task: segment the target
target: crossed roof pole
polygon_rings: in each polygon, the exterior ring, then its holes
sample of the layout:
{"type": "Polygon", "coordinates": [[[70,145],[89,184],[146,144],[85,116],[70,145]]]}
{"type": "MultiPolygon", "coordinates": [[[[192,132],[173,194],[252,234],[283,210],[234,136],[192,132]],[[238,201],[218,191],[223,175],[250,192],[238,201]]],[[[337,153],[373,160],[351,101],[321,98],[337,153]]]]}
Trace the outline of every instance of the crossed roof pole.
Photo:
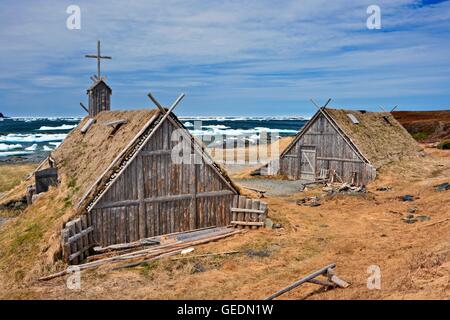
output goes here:
{"type": "Polygon", "coordinates": [[[183,94],[182,92],[178,97],[172,104],[168,110],[165,109],[152,94],[151,92],[147,94],[150,99],[156,106],[163,115],[163,119],[162,117],[161,121],[165,120],[169,115],[177,106],[185,96],[184,92],[183,94]]]}

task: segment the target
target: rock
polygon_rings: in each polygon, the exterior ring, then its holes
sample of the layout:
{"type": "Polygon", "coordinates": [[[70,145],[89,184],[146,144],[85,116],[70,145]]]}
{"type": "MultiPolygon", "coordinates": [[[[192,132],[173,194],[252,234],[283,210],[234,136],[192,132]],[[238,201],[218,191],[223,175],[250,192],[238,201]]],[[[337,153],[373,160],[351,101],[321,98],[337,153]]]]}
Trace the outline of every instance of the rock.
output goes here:
{"type": "Polygon", "coordinates": [[[405,223],[412,224],[418,221],[416,218],[410,218],[406,217],[408,218],[402,218],[402,219],[405,223]]]}
{"type": "Polygon", "coordinates": [[[274,229],[278,229],[282,228],[282,225],[279,223],[274,223],[273,226],[274,229]]]}
{"type": "Polygon", "coordinates": [[[274,228],[273,227],[273,221],[271,219],[267,218],[266,217],[264,224],[265,222],[265,228],[270,229],[274,228]]]}
{"type": "Polygon", "coordinates": [[[15,210],[19,210],[23,209],[26,205],[22,202],[15,202],[14,204],[14,208],[15,210]]]}
{"type": "Polygon", "coordinates": [[[322,205],[320,203],[316,202],[311,202],[311,203],[307,205],[311,207],[316,207],[322,205]]]}
{"type": "Polygon", "coordinates": [[[432,219],[428,216],[426,215],[419,215],[421,216],[416,216],[416,219],[419,221],[423,222],[424,221],[428,221],[432,219]]]}
{"type": "Polygon", "coordinates": [[[379,187],[375,190],[380,191],[390,191],[392,188],[389,186],[382,186],[380,187],[379,187]]]}
{"type": "Polygon", "coordinates": [[[399,198],[403,201],[414,201],[414,196],[410,195],[405,195],[399,198]]]}
{"type": "Polygon", "coordinates": [[[37,202],[37,200],[43,193],[39,194],[33,194],[32,199],[32,203],[35,203],[36,200],[37,202]]]}
{"type": "Polygon", "coordinates": [[[441,184],[437,186],[436,186],[435,190],[438,192],[443,192],[441,191],[449,190],[450,188],[450,184],[447,182],[441,184]]]}
{"type": "Polygon", "coordinates": [[[348,183],[344,183],[338,188],[338,192],[347,191],[350,189],[350,185],[348,183]]]}
{"type": "Polygon", "coordinates": [[[270,252],[266,249],[258,250],[249,249],[245,251],[245,254],[250,257],[254,256],[259,257],[266,257],[270,256],[270,252]]]}
{"type": "Polygon", "coordinates": [[[414,207],[408,207],[407,212],[410,213],[415,213],[418,209],[414,207]]]}

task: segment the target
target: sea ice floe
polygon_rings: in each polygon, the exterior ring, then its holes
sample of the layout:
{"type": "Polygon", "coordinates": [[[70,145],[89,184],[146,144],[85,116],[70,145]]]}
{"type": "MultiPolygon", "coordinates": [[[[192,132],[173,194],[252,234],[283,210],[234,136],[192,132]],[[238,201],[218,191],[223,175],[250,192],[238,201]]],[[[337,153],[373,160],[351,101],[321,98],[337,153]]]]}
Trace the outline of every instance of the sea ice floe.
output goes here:
{"type": "Polygon", "coordinates": [[[22,148],[22,145],[18,144],[8,144],[0,143],[0,151],[7,151],[11,150],[18,149],[22,148]]]}
{"type": "Polygon", "coordinates": [[[0,136],[0,142],[12,142],[17,143],[26,142],[30,143],[37,142],[62,141],[68,135],[66,134],[7,134],[9,135],[0,136]]]}

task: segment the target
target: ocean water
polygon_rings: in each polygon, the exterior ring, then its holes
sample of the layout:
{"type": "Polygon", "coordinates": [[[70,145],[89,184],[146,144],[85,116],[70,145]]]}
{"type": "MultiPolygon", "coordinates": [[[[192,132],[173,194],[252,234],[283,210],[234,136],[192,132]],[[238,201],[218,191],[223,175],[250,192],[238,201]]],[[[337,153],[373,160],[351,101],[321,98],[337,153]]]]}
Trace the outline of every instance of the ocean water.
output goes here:
{"type": "MultiPolygon", "coordinates": [[[[76,117],[56,117],[44,118],[36,117],[34,118],[10,118],[0,119],[0,162],[4,161],[21,160],[44,158],[48,153],[58,147],[70,131],[77,126],[81,119],[76,117]]],[[[211,136],[221,136],[232,139],[237,136],[244,136],[249,143],[255,143],[259,140],[259,136],[261,132],[271,133],[275,136],[280,137],[294,135],[308,121],[301,117],[180,117],[180,119],[193,135],[201,138],[206,135],[211,136]]]]}

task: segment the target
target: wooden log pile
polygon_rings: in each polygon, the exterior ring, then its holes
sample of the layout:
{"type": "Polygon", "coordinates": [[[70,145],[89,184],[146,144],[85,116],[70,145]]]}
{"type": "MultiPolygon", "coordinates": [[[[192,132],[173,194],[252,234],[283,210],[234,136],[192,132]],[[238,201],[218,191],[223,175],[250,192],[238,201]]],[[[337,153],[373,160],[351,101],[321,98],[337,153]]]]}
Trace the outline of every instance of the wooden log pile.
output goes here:
{"type": "MultiPolygon", "coordinates": [[[[157,245],[147,248],[135,251],[123,253],[82,264],[77,265],[78,270],[82,271],[83,270],[93,269],[106,264],[114,264],[126,262],[126,264],[114,267],[117,269],[135,266],[153,261],[165,257],[173,255],[180,254],[182,250],[190,247],[203,244],[244,232],[244,230],[235,230],[231,228],[214,228],[207,232],[203,232],[200,234],[193,232],[189,232],[191,236],[180,237],[183,234],[179,234],[180,240],[178,239],[174,242],[170,242],[166,244],[157,245]]],[[[42,281],[49,280],[70,273],[70,266],[69,268],[48,276],[38,278],[42,281]]]]}

